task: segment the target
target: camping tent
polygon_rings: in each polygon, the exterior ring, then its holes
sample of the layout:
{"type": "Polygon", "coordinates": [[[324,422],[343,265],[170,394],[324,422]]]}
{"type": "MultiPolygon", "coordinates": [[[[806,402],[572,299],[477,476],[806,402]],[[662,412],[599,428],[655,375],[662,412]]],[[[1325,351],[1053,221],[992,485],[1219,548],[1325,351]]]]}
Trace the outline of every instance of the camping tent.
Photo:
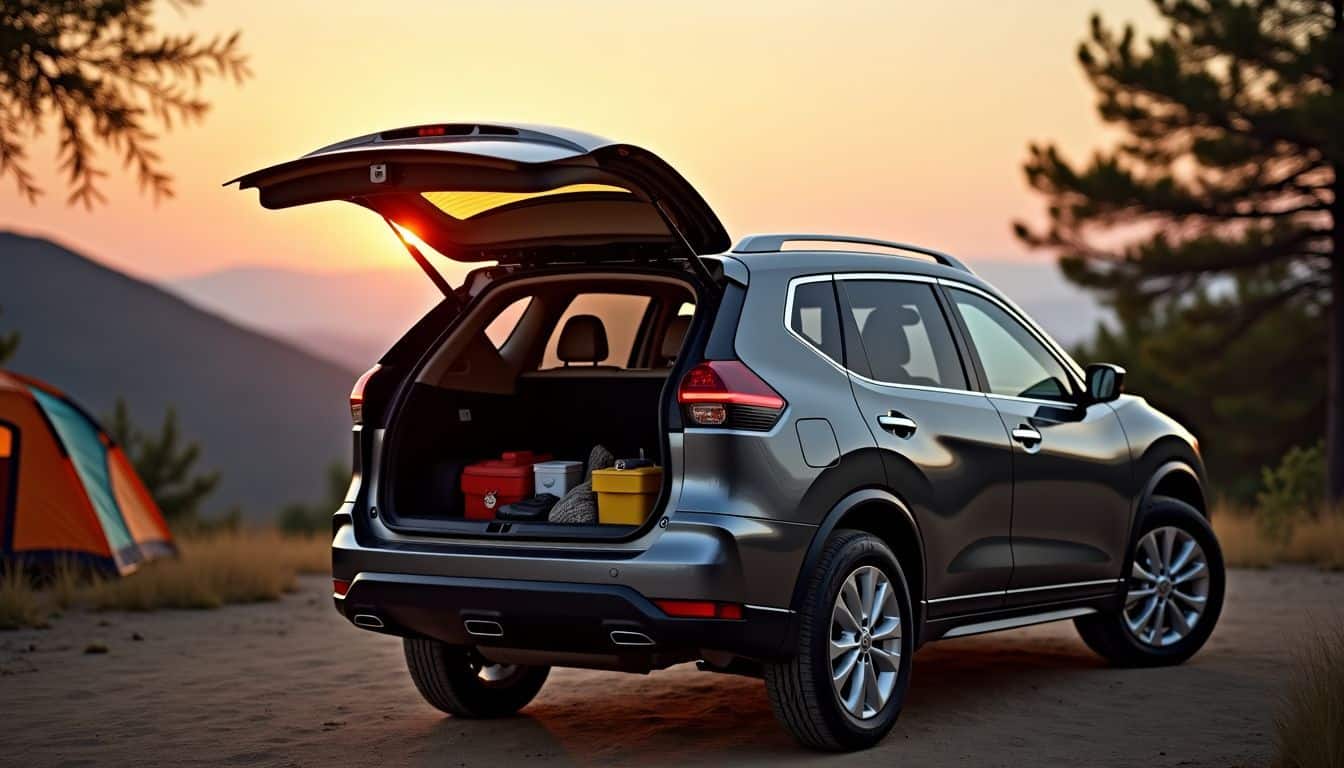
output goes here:
{"type": "Polygon", "coordinates": [[[164,518],[120,448],[88,414],[58,390],[27,377],[0,371],[0,559],[40,566],[66,557],[110,574],[124,574],[136,569],[141,562],[177,552],[164,518]]]}

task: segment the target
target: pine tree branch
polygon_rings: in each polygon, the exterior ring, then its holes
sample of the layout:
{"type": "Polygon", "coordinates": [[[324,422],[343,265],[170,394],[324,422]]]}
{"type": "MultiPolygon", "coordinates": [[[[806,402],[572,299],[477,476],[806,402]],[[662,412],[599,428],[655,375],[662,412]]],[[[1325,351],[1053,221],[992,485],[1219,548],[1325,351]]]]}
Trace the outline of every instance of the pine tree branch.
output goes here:
{"type": "MultiPolygon", "coordinates": [[[[70,190],[68,202],[90,208],[106,199],[98,188],[105,173],[95,163],[96,144],[110,148],[135,175],[143,192],[151,193],[156,201],[173,195],[171,179],[154,147],[158,137],[148,128],[151,121],[170,131],[175,124],[199,121],[210,107],[198,94],[206,79],[219,78],[241,83],[252,75],[236,34],[201,41],[195,35],[159,34],[152,20],[152,0],[88,3],[53,0],[8,0],[0,8],[0,176],[12,175],[24,196],[33,202],[43,193],[32,181],[24,162],[21,141],[40,132],[45,121],[52,118],[58,127],[61,168],[70,190]]],[[[175,2],[179,8],[198,6],[198,1],[175,2]]]]}

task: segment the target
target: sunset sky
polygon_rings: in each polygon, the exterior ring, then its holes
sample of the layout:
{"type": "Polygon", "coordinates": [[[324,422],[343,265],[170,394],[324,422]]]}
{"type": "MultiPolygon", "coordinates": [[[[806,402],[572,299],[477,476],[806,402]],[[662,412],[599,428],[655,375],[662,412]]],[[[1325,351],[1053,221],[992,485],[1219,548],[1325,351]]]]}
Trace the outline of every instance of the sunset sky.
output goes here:
{"type": "Polygon", "coordinates": [[[1112,23],[1134,20],[1141,30],[1154,28],[1148,0],[972,2],[680,2],[655,5],[619,2],[335,3],[312,0],[208,0],[204,8],[159,11],[165,27],[221,35],[239,28],[255,77],[241,86],[210,80],[204,93],[215,105],[203,123],[165,133],[159,148],[176,180],[177,197],[156,206],[108,154],[99,159],[112,176],[103,187],[111,203],[92,212],[65,206],[65,190],[56,170],[53,130],[30,147],[30,164],[49,194],[35,207],[19,198],[10,179],[0,180],[0,228],[51,237],[131,273],[160,280],[244,264],[328,270],[404,265],[408,261],[379,218],[339,202],[275,213],[260,209],[254,193],[219,186],[227,179],[354,135],[423,122],[488,120],[566,125],[650,148],[680,169],[714,207],[735,239],[752,231],[811,231],[859,233],[923,243],[975,259],[1027,257],[1010,233],[1010,220],[1041,215],[1020,170],[1029,140],[1055,140],[1076,157],[1107,141],[1074,54],[1093,10],[1112,23]]]}

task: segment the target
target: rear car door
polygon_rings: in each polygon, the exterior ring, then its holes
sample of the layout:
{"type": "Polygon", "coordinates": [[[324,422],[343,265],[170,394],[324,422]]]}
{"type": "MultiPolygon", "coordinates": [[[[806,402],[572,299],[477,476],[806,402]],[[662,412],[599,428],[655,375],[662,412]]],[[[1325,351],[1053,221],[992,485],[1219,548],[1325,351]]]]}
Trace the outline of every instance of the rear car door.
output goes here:
{"type": "Polygon", "coordinates": [[[1076,367],[1016,308],[977,288],[944,283],[945,293],[957,314],[987,396],[998,411],[1012,440],[1013,474],[1012,533],[1013,573],[1007,598],[1010,606],[1103,593],[1113,589],[1120,574],[1130,519],[1130,460],[1128,443],[1117,417],[1108,404],[1086,404],[1076,367]]]}
{"type": "Polygon", "coordinates": [[[855,398],[882,454],[889,485],[910,507],[919,525],[925,552],[929,617],[1000,608],[1012,571],[1010,539],[1011,487],[1011,448],[999,417],[987,398],[971,386],[970,373],[955,344],[947,315],[932,280],[913,275],[837,275],[847,365],[855,398]]]}

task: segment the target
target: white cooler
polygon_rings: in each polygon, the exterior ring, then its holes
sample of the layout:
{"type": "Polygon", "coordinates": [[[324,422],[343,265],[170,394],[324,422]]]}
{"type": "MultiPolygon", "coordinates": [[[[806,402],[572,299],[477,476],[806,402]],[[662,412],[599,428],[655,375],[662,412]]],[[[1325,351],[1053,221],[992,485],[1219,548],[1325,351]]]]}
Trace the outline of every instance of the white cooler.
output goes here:
{"type": "Polygon", "coordinates": [[[578,461],[547,461],[533,464],[535,476],[535,493],[539,494],[548,493],[562,498],[572,488],[582,482],[583,472],[583,463],[578,461]]]}

